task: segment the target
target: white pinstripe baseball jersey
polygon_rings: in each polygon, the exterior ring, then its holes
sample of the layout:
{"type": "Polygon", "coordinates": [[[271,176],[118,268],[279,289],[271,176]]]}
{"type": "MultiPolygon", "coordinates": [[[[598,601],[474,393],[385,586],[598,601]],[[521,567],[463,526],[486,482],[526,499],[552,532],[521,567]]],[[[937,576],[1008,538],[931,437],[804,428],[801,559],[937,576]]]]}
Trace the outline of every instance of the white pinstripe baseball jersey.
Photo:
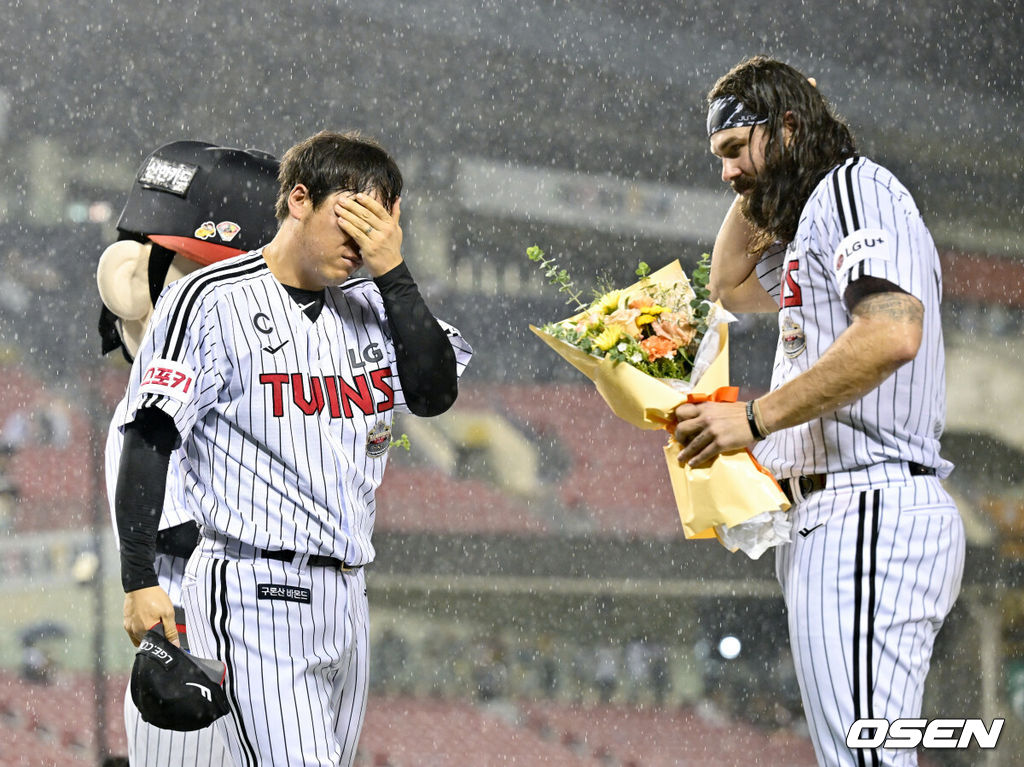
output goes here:
{"type": "Polygon", "coordinates": [[[936,476],[913,475],[910,462],[933,468],[943,478],[953,469],[938,453],[944,418],[944,354],[939,312],[941,276],[936,248],[907,190],[885,169],[864,158],[850,158],[825,176],[805,204],[793,242],[767,250],[756,267],[761,285],[778,301],[780,334],[772,380],[773,390],[810,368],[853,321],[842,296],[851,282],[867,275],[886,280],[919,299],[924,307],[922,342],[917,357],[857,402],[804,424],[774,433],[755,447],[755,455],[777,478],[827,473],[825,487],[807,495],[793,482],[792,541],[776,548],[776,571],[786,600],[791,644],[812,741],[820,764],[838,767],[916,765],[915,751],[847,748],[845,736],[854,721],[865,716],[891,719],[920,716],[923,689],[935,637],[957,595],[963,570],[964,530],[955,506],[936,476]]]}
{"type": "MultiPolygon", "coordinates": [[[[394,411],[407,412],[381,296],[373,281],[361,279],[326,289],[323,312],[313,323],[271,274],[259,250],[214,264],[173,283],[161,296],[132,369],[128,395],[132,403],[120,425],[130,422],[140,407],[158,407],[171,416],[184,439],[184,498],[189,513],[205,528],[254,547],[336,557],[355,567],[373,561],[374,494],[385,469],[394,411]]],[[[446,326],[460,375],[473,352],[456,329],[446,326]]]]}
{"type": "Polygon", "coordinates": [[[763,255],[756,269],[763,287],[779,301],[779,340],[772,377],[773,390],[810,368],[852,322],[843,295],[850,282],[866,275],[887,280],[920,300],[924,307],[923,336],[917,357],[860,400],[817,419],[772,434],[753,449],[758,460],[777,477],[831,473],[906,460],[937,469],[939,477],[948,477],[953,465],[939,456],[939,439],[945,423],[944,351],[940,318],[941,274],[936,247],[908,191],[888,170],[863,157],[853,157],[828,173],[815,189],[804,207],[795,237],[786,248],[774,247],[763,255]]]}

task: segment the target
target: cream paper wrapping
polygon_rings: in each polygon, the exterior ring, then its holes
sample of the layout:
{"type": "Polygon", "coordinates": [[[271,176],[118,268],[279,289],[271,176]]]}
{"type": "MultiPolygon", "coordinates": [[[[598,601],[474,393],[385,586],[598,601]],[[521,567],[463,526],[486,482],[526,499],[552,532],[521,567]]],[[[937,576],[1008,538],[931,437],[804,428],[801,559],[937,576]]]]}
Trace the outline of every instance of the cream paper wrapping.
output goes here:
{"type": "MultiPolygon", "coordinates": [[[[664,453],[682,527],[687,538],[717,538],[733,551],[737,548],[722,541],[721,528],[731,528],[762,514],[788,510],[789,504],[777,483],[746,449],[721,454],[705,468],[681,467],[676,459],[681,447],[671,436],[664,453]]],[[[530,329],[561,356],[590,379],[615,415],[635,426],[646,429],[661,429],[671,422],[674,409],[687,399],[687,392],[646,374],[627,364],[593,356],[531,325],[530,329]]],[[[724,321],[709,329],[702,341],[694,371],[706,368],[692,387],[691,393],[711,395],[720,388],[728,386],[728,328],[724,321]]],[[[646,277],[645,283],[666,284],[687,280],[678,260],[646,277]]],[[[641,289],[641,280],[624,290],[630,292],[641,289]]],[[[567,319],[576,320],[583,312],[567,319]]],[[[685,389],[685,382],[674,382],[685,389]]]]}

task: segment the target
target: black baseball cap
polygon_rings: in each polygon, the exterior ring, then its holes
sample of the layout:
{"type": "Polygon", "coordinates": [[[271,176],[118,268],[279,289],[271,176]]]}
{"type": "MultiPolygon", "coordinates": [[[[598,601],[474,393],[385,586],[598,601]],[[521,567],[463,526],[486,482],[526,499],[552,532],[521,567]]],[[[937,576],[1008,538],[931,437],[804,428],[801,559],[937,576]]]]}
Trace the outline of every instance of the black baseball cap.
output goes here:
{"type": "Polygon", "coordinates": [[[271,240],[277,231],[275,204],[278,191],[278,160],[261,150],[224,147],[201,141],[183,140],[165,144],[150,154],[140,167],[117,225],[120,234],[150,239],[169,250],[178,252],[203,265],[258,248],[271,240]]]}
{"type": "Polygon", "coordinates": [[[131,696],[144,721],[161,729],[180,731],[190,731],[205,728],[229,711],[228,702],[223,686],[227,667],[220,660],[199,658],[183,650],[166,639],[161,625],[145,633],[137,651],[130,678],[131,696]]]}

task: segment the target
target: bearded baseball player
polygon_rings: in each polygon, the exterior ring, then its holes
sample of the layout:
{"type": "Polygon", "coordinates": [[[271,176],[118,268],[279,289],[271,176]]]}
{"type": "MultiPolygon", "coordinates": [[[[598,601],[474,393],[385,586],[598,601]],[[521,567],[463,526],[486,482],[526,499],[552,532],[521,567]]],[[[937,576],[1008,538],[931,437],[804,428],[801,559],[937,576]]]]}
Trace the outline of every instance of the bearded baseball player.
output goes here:
{"type": "MultiPolygon", "coordinates": [[[[104,354],[120,348],[129,361],[134,358],[158,296],[167,284],[206,265],[244,252],[267,241],[276,230],[275,207],[277,161],[265,153],[217,146],[201,141],[176,141],[157,148],[141,165],[117,225],[120,239],[105,250],[97,265],[97,283],[104,306],[100,323],[104,354]]],[[[124,713],[130,764],[158,767],[186,764],[209,767],[231,764],[222,739],[211,727],[192,732],[177,732],[156,728],[143,720],[130,695],[125,694],[124,713]]],[[[169,467],[154,560],[159,583],[180,613],[181,583],[186,563],[198,539],[198,527],[185,508],[180,463],[184,456],[178,451],[169,467]]],[[[107,437],[105,464],[110,509],[114,518],[114,489],[124,441],[118,426],[130,404],[126,398],[118,404],[107,437]]],[[[188,648],[183,618],[180,614],[176,623],[181,646],[188,648]]]]}
{"type": "Polygon", "coordinates": [[[963,526],[956,507],[940,482],[954,467],[938,453],[944,422],[944,353],[940,318],[941,272],[935,245],[909,192],[887,169],[857,154],[848,127],[835,118],[813,82],[782,62],[756,56],[732,69],[710,90],[707,129],[712,153],[722,160],[722,178],[738,194],[718,234],[712,257],[712,292],[732,311],[776,311],[780,332],[770,392],[752,402],[687,404],[676,411],[680,461],[700,466],[722,452],[750,446],[761,463],[774,473],[792,502],[793,539],[776,550],[776,569],[786,602],[791,644],[814,748],[821,765],[915,765],[915,750],[848,747],[848,733],[856,719],[918,718],[934,640],[959,591],[965,550],[963,526]]]}
{"type": "Polygon", "coordinates": [[[459,376],[473,353],[458,332],[432,317],[402,257],[400,215],[401,174],[393,159],[375,142],[350,134],[322,132],[293,146],[282,158],[276,211],[279,227],[273,239],[258,250],[214,264],[173,283],[159,300],[133,366],[127,396],[131,404],[122,420],[125,442],[116,491],[126,629],[136,645],[149,627],[162,623],[168,639],[174,636],[174,608],[153,570],[153,552],[169,458],[180,441],[186,508],[201,524],[201,539],[187,566],[182,592],[190,643],[196,654],[225,662],[230,715],[216,721],[236,765],[351,765],[365,713],[368,677],[368,622],[364,567],[373,561],[374,493],[383,475],[396,410],[429,417],[446,411],[457,398],[459,376]],[[363,265],[370,279],[347,279],[363,265]]]}

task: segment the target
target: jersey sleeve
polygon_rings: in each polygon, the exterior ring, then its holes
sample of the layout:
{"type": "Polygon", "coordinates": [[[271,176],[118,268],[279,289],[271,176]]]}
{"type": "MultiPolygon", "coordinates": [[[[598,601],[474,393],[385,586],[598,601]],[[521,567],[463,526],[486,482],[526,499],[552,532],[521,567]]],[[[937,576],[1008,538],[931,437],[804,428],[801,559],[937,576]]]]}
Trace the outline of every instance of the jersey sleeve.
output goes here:
{"type": "Polygon", "coordinates": [[[130,423],[141,408],[156,407],[170,415],[180,436],[185,437],[202,416],[216,401],[223,378],[218,366],[217,351],[223,347],[218,341],[219,331],[214,302],[209,295],[203,295],[195,281],[185,278],[174,283],[166,289],[159,299],[133,365],[127,394],[129,405],[122,415],[120,428],[130,423]]]}
{"type": "Polygon", "coordinates": [[[456,363],[456,375],[461,379],[462,374],[472,358],[473,350],[471,346],[465,339],[457,328],[442,320],[435,318],[446,334],[454,352],[456,363]]]}
{"type": "Polygon", "coordinates": [[[755,267],[758,280],[766,292],[778,303],[781,301],[782,279],[787,247],[785,242],[775,242],[762,254],[755,267]]]}
{"type": "Polygon", "coordinates": [[[909,192],[890,174],[879,166],[871,164],[851,164],[838,169],[831,178],[838,219],[836,234],[839,240],[832,253],[832,263],[841,296],[852,282],[867,276],[885,280],[922,300],[935,273],[933,241],[909,192]]]}

